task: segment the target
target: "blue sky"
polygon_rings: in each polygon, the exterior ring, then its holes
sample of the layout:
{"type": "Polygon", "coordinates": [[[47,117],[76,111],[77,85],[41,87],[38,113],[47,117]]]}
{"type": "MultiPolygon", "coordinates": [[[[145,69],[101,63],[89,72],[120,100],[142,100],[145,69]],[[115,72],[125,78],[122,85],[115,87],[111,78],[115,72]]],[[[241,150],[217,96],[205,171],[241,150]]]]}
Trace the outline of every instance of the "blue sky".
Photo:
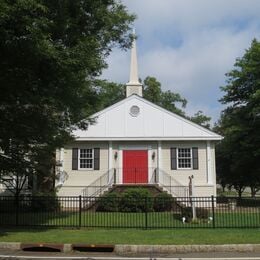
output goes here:
{"type": "MultiPolygon", "coordinates": [[[[188,115],[192,115],[199,110],[212,117],[212,123],[217,120],[223,107],[218,101],[223,95],[219,87],[225,85],[225,73],[232,69],[237,57],[241,57],[249,46],[253,38],[260,39],[260,0],[122,0],[129,11],[138,15],[135,24],[136,32],[138,37],[137,44],[139,72],[139,77],[143,79],[147,76],[155,76],[162,84],[163,90],[169,90],[179,93],[189,101],[185,110],[188,115]]],[[[129,76],[130,52],[125,52],[115,48],[107,60],[109,67],[104,72],[102,77],[114,82],[123,83],[128,82],[129,76]]]]}

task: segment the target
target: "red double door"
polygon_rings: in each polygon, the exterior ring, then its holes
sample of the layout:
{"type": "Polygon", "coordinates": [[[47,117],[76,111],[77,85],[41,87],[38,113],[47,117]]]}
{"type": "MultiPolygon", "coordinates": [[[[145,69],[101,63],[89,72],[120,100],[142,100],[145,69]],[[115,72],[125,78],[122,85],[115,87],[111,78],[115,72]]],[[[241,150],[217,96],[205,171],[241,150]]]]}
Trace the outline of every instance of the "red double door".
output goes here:
{"type": "Polygon", "coordinates": [[[148,157],[147,150],[124,150],[123,153],[123,183],[148,183],[148,157]]]}

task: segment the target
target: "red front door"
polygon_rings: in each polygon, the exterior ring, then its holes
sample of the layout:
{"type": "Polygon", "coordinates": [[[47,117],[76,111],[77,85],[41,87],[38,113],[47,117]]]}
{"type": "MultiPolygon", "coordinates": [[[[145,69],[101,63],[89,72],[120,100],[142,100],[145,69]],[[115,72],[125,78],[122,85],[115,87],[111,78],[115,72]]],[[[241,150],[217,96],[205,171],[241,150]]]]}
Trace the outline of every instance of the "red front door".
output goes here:
{"type": "Polygon", "coordinates": [[[123,183],[148,183],[148,159],[147,150],[124,150],[123,153],[123,183]]]}

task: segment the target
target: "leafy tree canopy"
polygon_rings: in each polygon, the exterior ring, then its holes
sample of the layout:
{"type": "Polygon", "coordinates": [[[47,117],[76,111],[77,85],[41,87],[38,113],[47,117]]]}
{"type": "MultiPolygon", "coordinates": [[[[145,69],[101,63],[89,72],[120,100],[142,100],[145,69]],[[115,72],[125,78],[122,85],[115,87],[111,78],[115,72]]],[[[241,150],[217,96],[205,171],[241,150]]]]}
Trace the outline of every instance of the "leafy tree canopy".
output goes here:
{"type": "Polygon", "coordinates": [[[223,161],[230,165],[225,173],[219,173],[224,178],[240,192],[246,186],[250,186],[252,191],[253,196],[260,187],[260,168],[259,164],[260,156],[260,75],[260,43],[255,38],[251,44],[250,48],[246,51],[243,57],[236,59],[235,68],[227,74],[227,85],[221,88],[225,93],[220,102],[228,106],[223,112],[221,119],[218,126],[218,131],[226,137],[218,148],[220,159],[218,162],[220,168],[223,161]]]}
{"type": "MultiPolygon", "coordinates": [[[[125,48],[130,47],[131,39],[129,31],[134,16],[129,14],[124,6],[116,0],[83,0],[59,0],[55,1],[49,0],[26,0],[20,1],[2,0],[0,4],[0,129],[0,163],[1,175],[16,171],[11,166],[16,164],[25,169],[29,169],[25,158],[36,157],[39,150],[54,148],[63,145],[69,138],[73,127],[87,128],[89,122],[88,118],[96,109],[97,94],[95,86],[95,79],[106,66],[105,59],[115,45],[125,48]],[[19,158],[13,155],[13,147],[20,154],[19,158]]],[[[35,164],[39,163],[37,161],[29,160],[35,164]]]]}
{"type": "Polygon", "coordinates": [[[154,103],[172,112],[176,113],[180,115],[184,115],[184,111],[177,107],[177,104],[180,104],[182,108],[186,108],[187,100],[183,98],[177,93],[172,92],[168,90],[169,91],[165,91],[165,92],[161,90],[161,83],[157,81],[157,79],[153,77],[146,77],[144,81],[144,94],[143,92],[144,98],[145,98],[154,103]]]}

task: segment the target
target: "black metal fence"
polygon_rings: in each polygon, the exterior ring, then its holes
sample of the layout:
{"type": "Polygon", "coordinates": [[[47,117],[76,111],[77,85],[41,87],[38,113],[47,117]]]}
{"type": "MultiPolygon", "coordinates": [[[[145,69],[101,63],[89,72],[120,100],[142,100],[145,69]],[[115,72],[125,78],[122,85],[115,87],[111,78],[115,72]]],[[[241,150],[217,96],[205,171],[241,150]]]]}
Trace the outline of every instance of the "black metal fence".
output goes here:
{"type": "Polygon", "coordinates": [[[140,228],[144,229],[155,228],[255,228],[260,227],[260,198],[214,197],[199,197],[189,198],[149,197],[141,199],[130,199],[114,197],[44,197],[22,196],[18,198],[6,196],[0,197],[0,226],[25,226],[58,227],[72,227],[133,228],[140,228]]]}

